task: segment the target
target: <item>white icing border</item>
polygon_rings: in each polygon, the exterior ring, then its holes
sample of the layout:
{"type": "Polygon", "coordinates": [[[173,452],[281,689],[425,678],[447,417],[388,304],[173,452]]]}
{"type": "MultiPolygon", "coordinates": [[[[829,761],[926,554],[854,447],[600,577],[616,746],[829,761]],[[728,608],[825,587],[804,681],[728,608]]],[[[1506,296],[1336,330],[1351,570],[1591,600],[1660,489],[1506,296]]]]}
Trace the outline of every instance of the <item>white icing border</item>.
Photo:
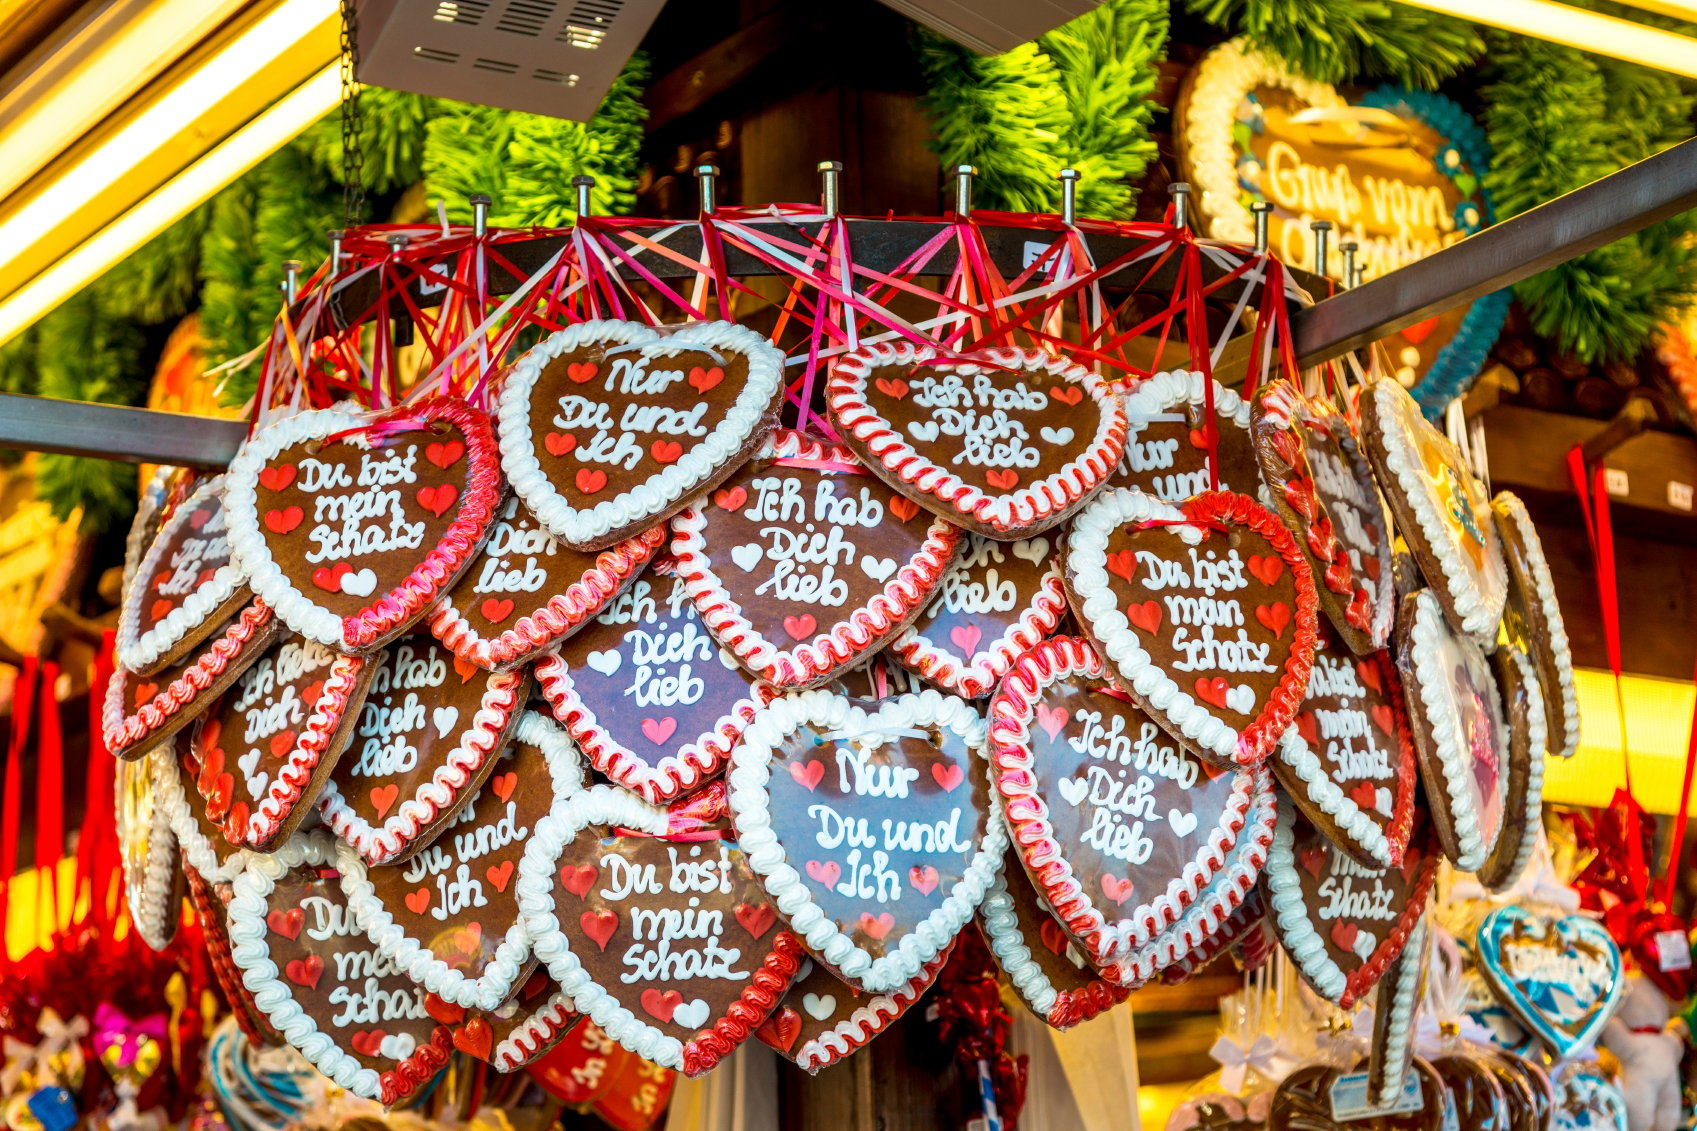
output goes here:
{"type": "Polygon", "coordinates": [[[812,722],[834,731],[860,732],[884,725],[904,730],[933,725],[953,732],[984,763],[983,772],[989,773],[989,739],[985,722],[964,700],[925,688],[922,692],[885,699],[870,713],[844,697],[820,690],[792,694],[771,702],[746,729],[728,771],[730,812],[748,862],[791,931],[848,983],[872,994],[894,990],[913,978],[948,946],[975,911],[998,868],[1007,840],[998,792],[992,782],[988,787],[985,831],[976,853],[947,898],[892,949],[875,959],[823,913],[772,830],[767,787],[779,746],[802,725],[812,722]]]}
{"type": "Polygon", "coordinates": [[[182,784],[175,737],[160,743],[147,754],[153,768],[156,799],[167,814],[172,832],[188,866],[210,883],[229,883],[244,871],[244,851],[234,851],[221,865],[211,841],[200,829],[190,805],[199,802],[191,802],[182,784]]]}
{"type": "Polygon", "coordinates": [[[1550,752],[1567,759],[1577,752],[1581,730],[1570,643],[1541,540],[1523,502],[1515,495],[1503,490],[1491,501],[1498,520],[1512,523],[1525,549],[1526,563],[1545,626],[1542,646],[1549,650],[1559,683],[1558,709],[1562,722],[1559,748],[1550,752]]]}
{"type": "Polygon", "coordinates": [[[721,470],[761,431],[763,423],[776,423],[771,407],[783,383],[783,354],[762,335],[733,323],[721,321],[687,323],[668,334],[641,323],[592,319],[555,332],[527,352],[506,372],[497,401],[497,426],[502,465],[515,490],[540,523],[564,541],[580,549],[593,549],[611,533],[636,523],[651,525],[669,516],[696,490],[721,470]],[[628,490],[581,511],[568,503],[541,468],[529,419],[533,390],[545,366],[565,353],[587,346],[610,344],[642,346],[645,356],[668,356],[699,348],[738,353],[747,359],[747,381],[721,420],[706,437],[695,441],[677,461],[628,490]]]}
{"type": "MultiPolygon", "coordinates": [[[[1542,794],[1544,786],[1547,730],[1542,691],[1535,664],[1520,650],[1508,649],[1507,654],[1518,670],[1528,699],[1526,737],[1529,762],[1525,801],[1518,814],[1512,814],[1505,808],[1503,832],[1508,832],[1510,816],[1519,816],[1522,821],[1520,835],[1500,875],[1493,876],[1495,883],[1486,883],[1482,875],[1479,880],[1488,890],[1501,891],[1513,885],[1521,876],[1532,859],[1542,827],[1542,794]]],[[[1481,867],[1486,871],[1504,847],[1500,833],[1499,842],[1491,856],[1481,867]]]]}
{"type": "MultiPolygon", "coordinates": [[[[1206,375],[1197,370],[1178,369],[1158,372],[1142,380],[1123,396],[1123,405],[1128,425],[1128,442],[1150,424],[1156,416],[1167,414],[1182,405],[1205,407],[1207,403],[1206,375]]],[[[1237,391],[1223,386],[1216,379],[1213,386],[1214,415],[1248,433],[1251,426],[1251,406],[1237,391]]],[[[1250,493],[1242,488],[1238,493],[1250,493]]]]}
{"type": "MultiPolygon", "coordinates": [[[[1359,806],[1356,801],[1333,780],[1318,756],[1302,737],[1294,723],[1283,734],[1275,755],[1306,787],[1307,800],[1336,825],[1351,842],[1369,855],[1381,867],[1392,867],[1391,844],[1380,825],[1359,806]]],[[[1392,746],[1401,747],[1393,735],[1392,746]]],[[[1396,791],[1400,791],[1400,779],[1396,791]]]]}
{"type": "Polygon", "coordinates": [[[168,499],[171,481],[177,468],[163,464],[156,467],[153,475],[142,488],[136,513],[126,535],[123,574],[123,591],[127,593],[139,571],[139,564],[151,545],[151,537],[159,531],[152,521],[164,507],[168,499]]]}
{"type": "MultiPolygon", "coordinates": [[[[1473,782],[1470,751],[1466,748],[1451,695],[1453,687],[1449,671],[1431,667],[1445,643],[1452,642],[1461,652],[1488,710],[1493,713],[1493,733],[1497,743],[1500,774],[1505,782],[1509,756],[1508,731],[1495,678],[1479,649],[1470,639],[1452,633],[1437,597],[1427,588],[1412,595],[1414,614],[1409,620],[1406,659],[1413,677],[1404,681],[1416,689],[1423,709],[1410,712],[1410,724],[1417,744],[1428,745],[1442,769],[1444,795],[1449,799],[1449,815],[1458,850],[1454,864],[1462,871],[1474,872],[1488,859],[1502,830],[1487,843],[1469,792],[1473,782]]],[[[1423,774],[1431,757],[1422,759],[1423,774]]]]}
{"type": "Polygon", "coordinates": [[[146,631],[141,631],[142,603],[151,586],[135,583],[127,585],[116,632],[115,657],[119,666],[137,673],[152,667],[188,634],[205,623],[215,611],[234,595],[247,576],[235,558],[233,528],[221,495],[225,477],[219,474],[200,483],[160,528],[135,571],[137,577],[150,580],[158,570],[170,534],[188,521],[198,506],[209,497],[216,500],[225,520],[230,559],[216,570],[212,579],[188,593],[176,608],[146,631]]]}
{"type": "Polygon", "coordinates": [[[826,406],[842,434],[863,445],[871,457],[866,466],[881,465],[887,479],[921,493],[934,513],[937,504],[947,509],[945,517],[961,525],[979,524],[996,529],[1000,538],[1028,537],[1055,527],[1107,482],[1124,451],[1127,429],[1122,401],[1093,371],[1066,357],[1010,346],[997,346],[969,356],[972,360],[953,360],[936,347],[899,340],[865,345],[836,359],[825,389],[826,406]],[[986,372],[1046,373],[1070,384],[1092,399],[1098,413],[1094,434],[1079,457],[1047,471],[1040,480],[994,496],[969,483],[912,446],[906,430],[879,413],[866,401],[866,384],[875,368],[920,368],[967,377],[986,372]]]}
{"type": "Polygon", "coordinates": [[[1483,493],[1472,473],[1443,435],[1432,432],[1455,457],[1451,462],[1482,527],[1484,563],[1477,575],[1468,565],[1431,493],[1433,488],[1419,454],[1404,427],[1410,416],[1423,428],[1431,429],[1411,396],[1394,377],[1378,377],[1365,388],[1359,404],[1364,429],[1374,441],[1368,448],[1377,457],[1380,472],[1393,478],[1398,489],[1390,499],[1405,538],[1433,559],[1461,631],[1486,648],[1494,646],[1507,594],[1507,568],[1489,500],[1485,500],[1482,517],[1473,496],[1483,493]],[[1405,516],[1397,502],[1402,501],[1408,512],[1405,516]]]}
{"type": "Polygon", "coordinates": [[[126,775],[145,775],[150,796],[148,828],[144,831],[129,829],[132,836],[141,831],[148,848],[147,863],[139,882],[132,885],[127,865],[124,870],[124,894],[132,922],[140,938],[153,950],[162,952],[176,934],[181,918],[181,898],[171,899],[178,889],[176,873],[179,863],[176,840],[171,828],[170,815],[162,804],[157,791],[155,771],[151,762],[119,761],[114,778],[115,830],[120,840],[120,861],[124,856],[125,823],[121,815],[125,809],[126,775]]]}
{"type": "Polygon", "coordinates": [[[1004,867],[997,872],[985,894],[978,912],[981,928],[998,965],[1029,1008],[1041,1017],[1048,1019],[1060,995],[1032,955],[1019,928],[1013,897],[1008,889],[1004,867]]]}
{"type": "Polygon", "coordinates": [[[557,989],[544,1003],[536,1008],[522,1024],[516,1026],[490,1053],[489,1062],[502,1072],[514,1072],[542,1056],[569,1033],[572,1022],[578,1015],[572,1007],[570,997],[557,989]]]}
{"type": "MultiPolygon", "coordinates": [[[[335,861],[343,876],[343,887],[351,913],[379,953],[393,961],[407,976],[448,1003],[492,1012],[509,997],[531,956],[532,938],[521,915],[517,915],[481,975],[474,978],[438,958],[428,946],[405,932],[376,893],[363,859],[350,845],[338,841],[335,861]]],[[[580,790],[587,771],[581,755],[558,726],[537,711],[523,712],[510,739],[540,748],[547,763],[556,798],[573,796],[580,790]]]]}
{"type": "Polygon", "coordinates": [[[797,1048],[792,1058],[798,1067],[812,1075],[859,1049],[901,1017],[933,983],[950,950],[946,947],[944,953],[905,985],[891,992],[872,996],[844,1019],[797,1048]]]}
{"type": "Polygon", "coordinates": [[[1385,1015],[1385,1038],[1382,1048],[1376,1041],[1370,1061],[1369,1100],[1376,1107],[1387,1106],[1403,1089],[1407,1073],[1411,1070],[1410,1047],[1413,1041],[1421,987],[1426,975],[1429,913],[1424,915],[1410,932],[1402,952],[1394,963],[1390,977],[1381,981],[1375,1003],[1376,1008],[1384,1009],[1387,988],[1391,999],[1385,1015]]]}
{"type": "Polygon", "coordinates": [[[591,978],[569,946],[560,926],[556,905],[555,867],[563,850],[587,825],[619,826],[657,837],[668,832],[668,819],[665,810],[649,805],[630,793],[612,786],[595,786],[570,799],[536,824],[521,861],[516,888],[520,909],[533,941],[534,951],[576,1010],[587,1016],[614,1041],[646,1060],[682,1072],[684,1043],[639,1018],[591,978]]]}

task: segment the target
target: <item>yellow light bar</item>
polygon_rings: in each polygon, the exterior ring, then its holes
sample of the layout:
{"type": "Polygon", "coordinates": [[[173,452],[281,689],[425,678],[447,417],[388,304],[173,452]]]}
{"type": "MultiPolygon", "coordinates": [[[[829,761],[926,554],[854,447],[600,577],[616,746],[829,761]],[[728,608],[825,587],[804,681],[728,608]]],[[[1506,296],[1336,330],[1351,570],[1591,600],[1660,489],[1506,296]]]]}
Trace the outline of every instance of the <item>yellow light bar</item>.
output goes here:
{"type": "Polygon", "coordinates": [[[0,345],[17,334],[238,177],[339,104],[340,93],[338,67],[332,63],[170,181],[0,303],[0,345]]]}
{"type": "Polygon", "coordinates": [[[1697,3],[1693,3],[1688,0],[1622,0],[1622,2],[1635,8],[1686,21],[1697,23],[1697,3]]]}
{"type": "Polygon", "coordinates": [[[1414,6],[1685,76],[1697,79],[1697,40],[1632,22],[1544,0],[1404,0],[1414,6]]]}
{"type": "MultiPolygon", "coordinates": [[[[1677,812],[1696,688],[1691,682],[1630,675],[1622,677],[1634,794],[1649,811],[1667,814],[1677,812]]],[[[1582,726],[1579,750],[1572,759],[1549,758],[1546,762],[1545,799],[1550,802],[1582,806],[1605,806],[1626,777],[1613,678],[1607,670],[1577,669],[1575,676],[1582,726]]]]}

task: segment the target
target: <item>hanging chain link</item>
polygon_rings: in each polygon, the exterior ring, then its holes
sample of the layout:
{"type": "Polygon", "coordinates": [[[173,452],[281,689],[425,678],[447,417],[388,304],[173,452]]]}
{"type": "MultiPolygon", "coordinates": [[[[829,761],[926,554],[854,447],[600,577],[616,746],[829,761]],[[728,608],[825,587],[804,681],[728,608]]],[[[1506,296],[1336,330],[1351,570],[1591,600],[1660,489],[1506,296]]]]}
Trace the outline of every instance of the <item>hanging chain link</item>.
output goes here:
{"type": "Polygon", "coordinates": [[[356,0],[341,0],[340,75],[344,194],[344,227],[350,229],[362,223],[365,202],[360,97],[361,89],[356,77],[358,61],[358,16],[356,0]]]}

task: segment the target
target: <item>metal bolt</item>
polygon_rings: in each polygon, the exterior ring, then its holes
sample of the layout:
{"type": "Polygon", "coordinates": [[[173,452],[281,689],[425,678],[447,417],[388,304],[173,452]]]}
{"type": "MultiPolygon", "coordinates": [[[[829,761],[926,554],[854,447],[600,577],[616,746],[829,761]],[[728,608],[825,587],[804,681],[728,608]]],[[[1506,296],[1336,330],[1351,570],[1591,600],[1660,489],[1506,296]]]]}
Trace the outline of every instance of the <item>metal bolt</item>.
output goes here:
{"type": "Polygon", "coordinates": [[[492,203],[492,198],[486,194],[474,194],[469,199],[473,214],[473,223],[474,235],[478,238],[485,237],[487,229],[488,213],[492,203]]]}
{"type": "Polygon", "coordinates": [[[283,289],[286,301],[291,305],[297,300],[299,284],[299,275],[302,269],[302,262],[290,259],[282,264],[284,275],[283,289]]]}
{"type": "Polygon", "coordinates": [[[844,166],[840,161],[822,161],[817,164],[816,169],[821,176],[822,188],[822,212],[828,218],[836,218],[839,208],[839,196],[840,174],[844,166]]]}
{"type": "Polygon", "coordinates": [[[576,194],[576,212],[579,217],[591,214],[590,209],[590,195],[592,188],[597,184],[595,177],[587,175],[580,175],[572,177],[571,184],[576,194]]]}
{"type": "Polygon", "coordinates": [[[1343,258],[1343,285],[1345,289],[1350,289],[1357,285],[1357,277],[1356,255],[1359,249],[1359,244],[1353,240],[1340,242],[1339,250],[1343,258]]]}
{"type": "Polygon", "coordinates": [[[1064,223],[1070,227],[1074,224],[1076,217],[1076,190],[1082,175],[1074,168],[1064,168],[1058,175],[1062,183],[1062,204],[1061,215],[1064,223]]]}
{"type": "Polygon", "coordinates": [[[1327,275],[1329,234],[1334,226],[1330,221],[1317,220],[1310,223],[1310,228],[1314,235],[1314,272],[1322,276],[1327,275]]]}
{"type": "Polygon", "coordinates": [[[1169,185],[1167,190],[1173,201],[1174,213],[1173,223],[1176,228],[1183,230],[1189,227],[1188,199],[1191,191],[1191,185],[1185,182],[1176,182],[1169,185]]]}
{"type": "Polygon", "coordinates": [[[695,167],[695,173],[700,185],[701,214],[712,215],[716,207],[715,183],[720,171],[716,165],[706,164],[695,167]]]}
{"type": "Polygon", "coordinates": [[[1255,252],[1259,255],[1267,254],[1269,247],[1269,219],[1274,206],[1270,201],[1256,201],[1251,204],[1251,210],[1254,215],[1255,233],[1255,252]]]}
{"type": "Polygon", "coordinates": [[[342,247],[345,236],[344,230],[329,230],[327,234],[330,246],[331,272],[332,277],[339,275],[343,253],[342,247]]]}
{"type": "Polygon", "coordinates": [[[385,241],[389,247],[391,254],[397,254],[406,249],[410,242],[410,237],[401,233],[391,233],[385,237],[385,241]]]}
{"type": "Polygon", "coordinates": [[[970,216],[972,208],[972,183],[977,169],[970,165],[960,165],[955,168],[954,173],[956,182],[955,209],[958,218],[963,219],[970,216]]]}

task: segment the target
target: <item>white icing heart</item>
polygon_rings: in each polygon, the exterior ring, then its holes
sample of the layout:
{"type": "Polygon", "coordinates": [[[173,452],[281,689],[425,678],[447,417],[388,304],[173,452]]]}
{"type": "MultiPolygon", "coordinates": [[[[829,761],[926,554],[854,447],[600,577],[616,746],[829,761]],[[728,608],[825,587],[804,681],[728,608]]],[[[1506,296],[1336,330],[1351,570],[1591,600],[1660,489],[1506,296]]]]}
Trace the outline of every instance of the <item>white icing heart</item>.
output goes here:
{"type": "Polygon", "coordinates": [[[1049,538],[1044,537],[1016,540],[1012,545],[1012,552],[1015,557],[1028,561],[1035,565],[1040,564],[1048,557],[1050,548],[1049,538]]]}
{"type": "Polygon", "coordinates": [[[897,569],[897,562],[891,558],[883,558],[863,557],[860,562],[861,570],[874,581],[883,582],[897,569]]]}
{"type": "Polygon", "coordinates": [[[613,649],[590,652],[587,659],[588,667],[605,676],[611,676],[619,670],[622,662],[622,658],[619,652],[613,649]]]}
{"type": "Polygon", "coordinates": [[[1352,948],[1353,953],[1364,962],[1368,961],[1376,948],[1378,940],[1374,934],[1364,929],[1359,929],[1352,948]]]}
{"type": "Polygon", "coordinates": [[[1079,950],[1076,944],[1069,942],[1066,949],[1066,955],[1076,968],[1082,970],[1086,968],[1086,960],[1079,950]]]}
{"type": "Polygon", "coordinates": [[[716,650],[718,659],[722,666],[728,670],[734,671],[738,669],[738,665],[734,656],[728,651],[721,647],[716,650]]]}
{"type": "Polygon", "coordinates": [[[432,721],[438,732],[439,737],[445,738],[453,729],[457,723],[459,712],[458,707],[434,707],[432,714],[432,721]]]}
{"type": "Polygon", "coordinates": [[[1380,814],[1389,817],[1393,814],[1394,800],[1392,791],[1387,787],[1379,787],[1376,792],[1375,807],[1380,814]]]}
{"type": "Polygon", "coordinates": [[[385,1058],[398,1061],[407,1059],[416,1049],[416,1039],[410,1034],[402,1033],[387,1035],[379,1043],[379,1052],[385,1058]]]}
{"type": "Polygon", "coordinates": [[[364,568],[344,575],[341,581],[341,592],[355,596],[369,596],[374,592],[377,584],[377,575],[371,568],[364,568]]]}
{"type": "Polygon", "coordinates": [[[940,426],[936,421],[930,422],[915,422],[909,425],[907,431],[914,439],[923,442],[930,442],[936,440],[940,432],[940,426]]]}
{"type": "Polygon", "coordinates": [[[238,765],[245,777],[251,780],[255,778],[257,772],[260,753],[259,749],[251,749],[238,759],[238,765]]]}
{"type": "Polygon", "coordinates": [[[1063,779],[1058,782],[1058,790],[1065,801],[1076,808],[1088,794],[1089,789],[1087,780],[1083,777],[1072,779],[1063,779]]]}
{"type": "Polygon", "coordinates": [[[1190,835],[1195,829],[1198,823],[1198,818],[1195,812],[1187,812],[1174,809],[1168,811],[1168,819],[1169,825],[1175,835],[1181,839],[1190,835]]]}
{"type": "Polygon", "coordinates": [[[673,1012],[673,1023],[692,1029],[703,1027],[709,1018],[709,1003],[703,999],[698,998],[689,1002],[678,1005],[673,1012]]]}
{"type": "Polygon", "coordinates": [[[836,1007],[836,1000],[834,995],[821,995],[809,992],[803,996],[803,1008],[814,1020],[823,1020],[832,1015],[836,1007]]]}
{"type": "Polygon", "coordinates": [[[1052,444],[1065,444],[1071,441],[1074,435],[1073,428],[1065,427],[1058,429],[1045,426],[1039,429],[1040,438],[1052,444]]]}
{"type": "Polygon", "coordinates": [[[745,572],[752,572],[761,561],[763,557],[762,547],[756,543],[748,543],[732,548],[730,555],[733,562],[745,572]]]}
{"type": "Polygon", "coordinates": [[[1227,707],[1242,714],[1252,714],[1255,706],[1255,694],[1253,688],[1246,684],[1240,684],[1228,691],[1225,698],[1227,707]]]}

